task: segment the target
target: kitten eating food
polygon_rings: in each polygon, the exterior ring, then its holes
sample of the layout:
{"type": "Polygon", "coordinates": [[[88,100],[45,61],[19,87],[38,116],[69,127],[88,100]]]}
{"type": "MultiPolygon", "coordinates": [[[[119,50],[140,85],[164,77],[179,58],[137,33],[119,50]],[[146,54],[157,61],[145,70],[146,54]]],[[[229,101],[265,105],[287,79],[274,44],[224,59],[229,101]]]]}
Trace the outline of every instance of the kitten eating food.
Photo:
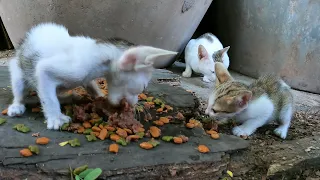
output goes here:
{"type": "Polygon", "coordinates": [[[159,57],[173,55],[178,53],[148,46],[135,46],[123,40],[112,40],[104,42],[98,41],[89,37],[79,36],[70,36],[67,29],[64,26],[53,23],[45,23],[34,26],[27,34],[17,51],[16,56],[10,61],[9,68],[11,79],[12,91],[14,96],[13,103],[8,107],[8,116],[17,116],[22,115],[25,111],[25,106],[23,103],[23,92],[27,84],[37,91],[47,123],[47,128],[56,130],[65,123],[70,121],[70,117],[61,113],[60,104],[57,95],[57,89],[62,88],[71,89],[78,86],[84,86],[89,92],[97,97],[105,96],[97,86],[94,79],[102,77],[106,77],[108,84],[108,99],[112,104],[116,105],[120,103],[121,99],[125,98],[130,105],[135,104],[138,100],[138,96],[146,87],[152,76],[153,66],[154,61],[159,57]]]}
{"type": "Polygon", "coordinates": [[[217,78],[215,91],[210,95],[207,110],[204,112],[212,117],[234,117],[237,122],[242,124],[241,125],[234,127],[232,131],[235,136],[248,136],[254,133],[256,129],[272,121],[277,120],[279,125],[274,131],[275,134],[283,139],[287,137],[288,128],[289,128],[293,112],[293,97],[289,87],[285,82],[275,75],[266,75],[259,78],[249,85],[234,80],[222,63],[215,63],[215,70],[217,78]]]}

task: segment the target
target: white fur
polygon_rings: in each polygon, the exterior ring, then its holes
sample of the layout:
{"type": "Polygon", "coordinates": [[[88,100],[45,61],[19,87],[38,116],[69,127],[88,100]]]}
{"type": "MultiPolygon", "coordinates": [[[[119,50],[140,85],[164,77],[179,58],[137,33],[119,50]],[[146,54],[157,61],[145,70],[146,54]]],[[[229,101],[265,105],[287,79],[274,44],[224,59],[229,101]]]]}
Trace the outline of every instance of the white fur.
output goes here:
{"type": "Polygon", "coordinates": [[[24,86],[26,81],[37,89],[47,123],[47,129],[58,129],[64,123],[71,121],[69,117],[61,113],[60,106],[56,91],[58,87],[69,88],[73,88],[79,86],[84,86],[96,96],[103,96],[96,84],[93,80],[100,77],[106,77],[108,81],[108,86],[109,90],[108,99],[114,104],[118,104],[122,98],[126,98],[130,104],[136,104],[138,95],[148,84],[151,78],[153,67],[152,68],[153,61],[156,57],[166,55],[174,55],[178,53],[146,46],[139,46],[127,50],[118,47],[110,43],[102,44],[98,44],[95,40],[88,37],[78,36],[70,36],[67,29],[63,26],[52,23],[44,23],[33,27],[28,33],[23,45],[17,52],[16,57],[11,60],[9,68],[11,76],[12,90],[14,97],[13,103],[9,106],[8,113],[9,116],[18,116],[23,114],[25,110],[24,104],[22,103],[24,86]],[[22,70],[18,65],[18,59],[20,55],[27,57],[35,57],[31,60],[35,65],[31,68],[22,70]]]}
{"type": "MultiPolygon", "coordinates": [[[[213,40],[213,42],[208,42],[210,41],[205,38],[191,39],[188,43],[185,50],[185,58],[186,68],[182,75],[184,76],[182,77],[191,77],[193,71],[197,73],[200,73],[204,75],[203,80],[203,81],[208,82],[214,81],[216,77],[214,71],[214,62],[212,56],[216,51],[223,49],[223,45],[222,44],[217,37],[211,34],[211,36],[213,40]],[[200,61],[198,55],[198,49],[199,45],[203,45],[207,51],[209,55],[209,59],[208,60],[200,61]]],[[[228,52],[226,52],[223,57],[223,63],[228,70],[229,64],[229,57],[227,53],[228,52]]]]}

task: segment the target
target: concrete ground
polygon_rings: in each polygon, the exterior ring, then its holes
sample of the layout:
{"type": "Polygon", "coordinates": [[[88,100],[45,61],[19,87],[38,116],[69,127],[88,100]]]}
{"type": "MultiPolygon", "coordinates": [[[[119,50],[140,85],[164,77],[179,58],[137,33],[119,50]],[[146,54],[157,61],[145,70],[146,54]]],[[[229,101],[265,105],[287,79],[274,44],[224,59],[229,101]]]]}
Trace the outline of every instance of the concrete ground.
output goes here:
{"type": "MultiPolygon", "coordinates": [[[[61,132],[54,132],[46,130],[41,117],[34,119],[39,116],[31,113],[26,114],[23,118],[9,118],[9,122],[4,126],[0,127],[0,135],[7,136],[0,141],[2,149],[0,156],[3,168],[8,170],[0,170],[0,177],[4,175],[11,176],[13,171],[19,177],[25,177],[26,171],[35,179],[50,178],[54,175],[64,179],[67,172],[67,165],[74,167],[88,163],[92,166],[99,167],[104,170],[103,178],[118,179],[124,178],[131,179],[138,178],[151,179],[163,177],[169,179],[190,179],[194,178],[209,179],[217,179],[226,177],[226,170],[232,170],[235,179],[305,179],[314,180],[320,178],[320,107],[320,96],[315,94],[292,90],[295,98],[296,112],[292,121],[287,140],[281,140],[272,134],[275,125],[260,128],[253,136],[249,137],[246,141],[231,135],[230,126],[218,126],[223,137],[218,141],[214,141],[203,135],[202,130],[190,131],[175,125],[166,126],[164,132],[173,132],[186,133],[192,137],[190,142],[181,146],[163,143],[154,151],[142,151],[136,144],[120,149],[124,150],[116,156],[107,153],[105,149],[110,142],[102,142],[88,143],[80,136],[73,134],[61,132]],[[28,159],[19,157],[18,150],[34,141],[31,135],[19,134],[11,129],[12,125],[21,121],[23,119],[25,124],[53,139],[53,143],[41,148],[44,154],[28,159]],[[59,147],[57,143],[77,136],[84,145],[79,148],[59,147]],[[205,155],[196,154],[194,149],[199,142],[208,144],[213,149],[212,153],[205,155]],[[43,176],[38,178],[34,172],[43,171],[43,176]]],[[[202,112],[206,106],[206,102],[213,85],[202,82],[201,77],[195,76],[186,79],[180,76],[183,70],[184,64],[176,62],[172,67],[166,70],[157,70],[149,86],[148,91],[156,96],[165,94],[165,99],[177,109],[189,109],[189,115],[197,114],[196,109],[202,112]],[[195,92],[196,99],[191,95],[187,91],[195,92]],[[199,108],[196,98],[201,102],[199,108]]],[[[0,67],[1,94],[0,107],[5,108],[10,101],[11,94],[7,87],[9,83],[8,74],[5,67],[0,67]]],[[[246,83],[250,83],[253,79],[231,71],[233,77],[246,83]]]]}

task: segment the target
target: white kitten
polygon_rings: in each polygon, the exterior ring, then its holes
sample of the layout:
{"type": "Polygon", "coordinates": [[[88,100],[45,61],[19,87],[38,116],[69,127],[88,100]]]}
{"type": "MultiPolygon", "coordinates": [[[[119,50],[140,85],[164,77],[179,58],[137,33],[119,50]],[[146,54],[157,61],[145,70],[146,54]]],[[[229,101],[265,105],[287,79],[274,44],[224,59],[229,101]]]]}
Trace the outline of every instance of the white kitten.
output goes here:
{"type": "Polygon", "coordinates": [[[216,36],[210,33],[206,33],[196,39],[191,39],[187,45],[185,51],[185,58],[186,68],[182,75],[185,77],[191,77],[192,73],[192,70],[197,73],[204,74],[203,81],[207,82],[214,81],[216,77],[214,71],[214,64],[216,61],[216,59],[222,59],[225,66],[227,69],[229,66],[229,57],[227,53],[230,47],[223,48],[223,46],[219,40],[216,36]]]}
{"type": "Polygon", "coordinates": [[[60,106],[57,96],[57,88],[73,88],[79,86],[83,86],[96,96],[103,96],[93,79],[101,77],[107,77],[109,91],[108,98],[112,104],[118,104],[122,98],[126,98],[128,102],[132,105],[138,101],[137,97],[146,87],[151,78],[153,69],[153,62],[157,57],[167,55],[174,55],[178,53],[147,46],[135,46],[125,41],[113,40],[115,41],[100,42],[89,37],[77,36],[70,36],[67,29],[63,26],[52,23],[44,23],[33,27],[26,35],[26,37],[17,51],[16,55],[11,61],[9,67],[14,98],[13,103],[8,107],[8,116],[18,116],[23,114],[25,110],[23,102],[23,92],[25,88],[25,83],[37,90],[45,117],[47,120],[47,129],[58,129],[62,124],[70,121],[71,118],[61,113],[60,106]]]}

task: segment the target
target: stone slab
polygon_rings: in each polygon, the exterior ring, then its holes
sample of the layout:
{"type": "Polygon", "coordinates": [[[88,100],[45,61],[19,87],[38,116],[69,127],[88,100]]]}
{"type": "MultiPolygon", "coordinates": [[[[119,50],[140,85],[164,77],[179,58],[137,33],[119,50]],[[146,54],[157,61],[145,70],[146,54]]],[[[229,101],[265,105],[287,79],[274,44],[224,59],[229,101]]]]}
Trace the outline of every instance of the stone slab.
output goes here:
{"type": "MultiPolygon", "coordinates": [[[[161,127],[163,135],[176,135],[183,134],[189,137],[189,142],[181,145],[160,141],[161,145],[151,150],[144,150],[139,147],[138,143],[149,139],[143,139],[138,142],[134,142],[125,147],[120,147],[120,151],[117,155],[109,153],[107,150],[108,145],[112,143],[110,140],[92,142],[87,142],[85,136],[66,132],[47,130],[42,113],[32,113],[29,108],[26,113],[21,117],[12,118],[6,117],[8,122],[0,127],[0,161],[3,167],[28,169],[30,166],[48,173],[61,173],[65,175],[68,173],[68,166],[77,167],[87,163],[91,167],[98,167],[102,168],[105,178],[110,177],[117,177],[117,175],[129,173],[125,169],[135,169],[131,173],[132,176],[137,175],[144,170],[153,171],[152,175],[162,176],[159,167],[178,165],[184,164],[185,168],[197,164],[213,164],[219,162],[227,152],[248,148],[249,142],[234,136],[221,134],[220,140],[212,140],[201,128],[197,128],[190,130],[185,128],[183,124],[172,124],[161,127]],[[22,158],[19,154],[19,150],[35,143],[35,138],[30,134],[40,132],[40,136],[45,136],[51,139],[51,142],[47,145],[40,147],[40,155],[27,158],[22,158]],[[78,138],[81,143],[81,147],[72,148],[69,145],[62,147],[57,144],[71,139],[78,138]],[[32,132],[25,134],[16,131],[11,128],[17,123],[22,123],[31,128],[32,132]],[[199,144],[206,144],[212,151],[207,154],[200,154],[196,149],[199,144]]],[[[197,99],[190,93],[179,87],[176,87],[165,84],[158,84],[152,80],[147,90],[150,94],[161,98],[176,109],[188,109],[191,113],[197,110],[197,99]]],[[[5,110],[12,98],[8,75],[6,67],[0,67],[0,108],[5,110]]]]}

